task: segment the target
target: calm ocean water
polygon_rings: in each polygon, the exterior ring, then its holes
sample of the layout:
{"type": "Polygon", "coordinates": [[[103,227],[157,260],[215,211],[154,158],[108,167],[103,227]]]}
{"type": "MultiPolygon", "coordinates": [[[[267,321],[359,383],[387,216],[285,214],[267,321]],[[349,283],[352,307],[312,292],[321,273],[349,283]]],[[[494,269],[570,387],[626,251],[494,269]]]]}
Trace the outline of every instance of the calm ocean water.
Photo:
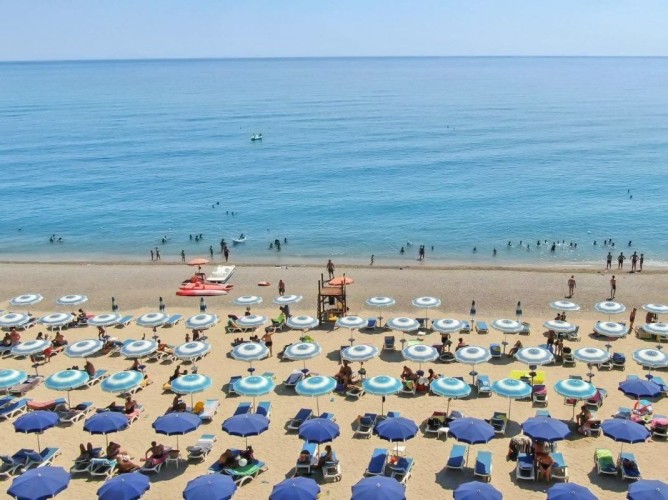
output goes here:
{"type": "MultiPolygon", "coordinates": [[[[499,262],[564,262],[602,260],[608,249],[592,243],[614,237],[617,252],[643,251],[651,262],[668,260],[668,195],[668,91],[668,59],[599,58],[399,58],[385,59],[223,60],[0,64],[0,164],[3,188],[0,192],[0,258],[78,259],[147,258],[149,249],[169,237],[161,252],[173,259],[183,248],[190,257],[245,232],[249,242],[231,249],[237,257],[249,260],[276,255],[266,247],[275,238],[289,238],[281,253],[286,258],[319,258],[332,255],[341,259],[396,258],[406,241],[427,245],[428,258],[490,262],[494,246],[499,262]],[[566,240],[553,254],[535,240],[566,240]],[[248,140],[255,131],[264,133],[261,144],[248,140]],[[202,243],[190,242],[188,234],[203,233],[202,243]],[[64,238],[63,244],[49,244],[50,234],[64,238]],[[517,244],[531,242],[530,250],[517,244]]],[[[404,258],[414,258],[417,251],[413,246],[404,258]]]]}

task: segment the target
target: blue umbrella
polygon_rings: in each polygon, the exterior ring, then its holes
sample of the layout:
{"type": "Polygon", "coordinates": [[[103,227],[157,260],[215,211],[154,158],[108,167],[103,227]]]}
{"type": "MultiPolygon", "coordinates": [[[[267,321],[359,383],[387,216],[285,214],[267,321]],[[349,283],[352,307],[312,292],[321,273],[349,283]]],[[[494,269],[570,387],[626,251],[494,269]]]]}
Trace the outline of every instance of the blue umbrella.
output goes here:
{"type": "Polygon", "coordinates": [[[664,482],[656,480],[647,480],[641,479],[630,485],[628,489],[627,499],[632,500],[668,500],[668,484],[664,482]]]}
{"type": "Polygon", "coordinates": [[[69,306],[82,304],[88,301],[87,296],[79,294],[72,294],[63,296],[56,300],[56,303],[60,305],[65,305],[69,306]]]}
{"type": "Polygon", "coordinates": [[[172,392],[179,394],[191,394],[191,406],[193,406],[193,394],[195,393],[202,392],[207,389],[212,385],[212,380],[210,377],[196,373],[192,373],[185,375],[183,375],[171,381],[170,385],[172,392]]]}
{"type": "Polygon", "coordinates": [[[141,372],[134,370],[127,370],[115,373],[103,380],[100,385],[104,392],[119,393],[129,391],[139,386],[144,381],[144,376],[141,372]]]}
{"type": "Polygon", "coordinates": [[[456,500],[501,500],[504,496],[490,484],[477,481],[473,481],[460,484],[453,492],[453,498],[456,500]]]}
{"type": "Polygon", "coordinates": [[[231,353],[231,355],[234,359],[249,362],[252,368],[252,362],[254,361],[263,359],[269,356],[269,349],[265,344],[257,342],[245,342],[234,347],[231,353]]]}
{"type": "Polygon", "coordinates": [[[41,451],[39,436],[43,431],[56,426],[59,422],[59,417],[56,412],[48,411],[32,411],[21,416],[13,422],[15,432],[30,433],[37,433],[38,451],[41,451]]]}
{"type": "Polygon", "coordinates": [[[88,382],[90,378],[87,372],[82,370],[64,370],[48,376],[45,382],[45,386],[50,389],[60,391],[67,391],[68,405],[70,404],[70,390],[83,386],[88,382]]]}
{"type": "Polygon", "coordinates": [[[448,403],[446,413],[449,413],[449,409],[450,399],[457,399],[464,398],[470,395],[471,391],[471,386],[460,379],[449,377],[440,377],[430,382],[430,391],[437,395],[448,398],[448,403]]]}
{"type": "Polygon", "coordinates": [[[624,442],[632,444],[636,443],[645,442],[650,436],[650,431],[640,424],[630,420],[613,418],[602,422],[601,427],[603,434],[617,442],[622,442],[622,450],[624,442]]]}
{"type": "Polygon", "coordinates": [[[381,403],[381,414],[384,414],[384,402],[385,396],[398,393],[402,387],[402,381],[396,378],[388,376],[381,375],[372,377],[363,381],[362,385],[365,392],[376,395],[383,396],[381,403]]]}
{"type": "Polygon", "coordinates": [[[168,314],[161,312],[150,312],[140,316],[135,320],[138,326],[146,328],[154,328],[159,327],[165,324],[169,318],[168,314]]]}
{"type": "Polygon", "coordinates": [[[662,392],[659,386],[653,382],[641,379],[630,379],[624,381],[619,384],[619,390],[623,392],[625,395],[633,397],[637,399],[642,398],[653,398],[658,396],[662,392]]]}
{"type": "Polygon", "coordinates": [[[263,415],[255,413],[247,413],[249,414],[236,415],[225,420],[222,425],[222,429],[227,433],[234,436],[238,436],[246,438],[246,445],[248,436],[256,436],[266,431],[269,427],[269,419],[263,415]]]}
{"type": "Polygon", "coordinates": [[[156,340],[150,339],[146,339],[142,340],[135,340],[122,344],[120,354],[128,358],[140,358],[148,355],[154,352],[158,349],[158,344],[156,340]]]}
{"type": "Polygon", "coordinates": [[[27,378],[27,374],[25,371],[12,369],[2,369],[0,372],[0,389],[7,389],[15,385],[23,383],[27,378]]]}
{"type": "Polygon", "coordinates": [[[85,339],[68,345],[64,351],[66,356],[74,358],[85,358],[94,354],[102,349],[104,345],[104,342],[98,339],[85,339]]]}
{"type": "Polygon", "coordinates": [[[406,500],[405,486],[393,478],[382,476],[373,476],[362,479],[352,486],[352,493],[351,500],[406,500]]]}
{"type": "Polygon", "coordinates": [[[135,473],[125,474],[112,478],[97,490],[98,500],[138,500],[144,493],[150,489],[150,481],[146,475],[137,472],[135,473]]]}
{"type": "Polygon", "coordinates": [[[36,321],[48,327],[61,327],[70,323],[76,318],[70,313],[53,313],[41,317],[36,321]]]}
{"type": "Polygon", "coordinates": [[[269,500],[316,500],[321,490],[318,484],[312,478],[298,477],[289,478],[281,482],[274,486],[270,495],[269,500]]]}
{"type": "Polygon", "coordinates": [[[512,402],[515,399],[523,399],[529,397],[532,391],[532,387],[523,381],[510,378],[505,378],[492,383],[491,388],[492,392],[498,395],[509,399],[509,403],[508,418],[510,418],[510,414],[512,402]]]}
{"type": "Polygon", "coordinates": [[[449,425],[449,432],[459,441],[470,444],[476,444],[487,443],[494,437],[495,433],[494,429],[490,424],[483,420],[469,417],[454,419],[449,425]]]}
{"type": "Polygon", "coordinates": [[[378,348],[374,346],[365,344],[361,344],[357,345],[348,347],[341,352],[341,358],[348,361],[355,362],[364,362],[374,358],[379,354],[378,348]]]}
{"type": "Polygon", "coordinates": [[[197,429],[202,422],[199,416],[188,412],[173,412],[159,417],[154,421],[152,425],[155,431],[160,434],[164,434],[169,436],[176,435],[177,437],[177,450],[179,447],[178,436],[191,432],[197,429]]]}
{"type": "Polygon", "coordinates": [[[185,324],[186,328],[194,330],[202,330],[210,328],[217,324],[219,320],[218,316],[211,314],[202,313],[188,318],[185,324]]]}
{"type": "Polygon", "coordinates": [[[105,313],[103,314],[97,315],[87,320],[88,325],[99,327],[97,326],[103,327],[110,326],[116,324],[123,317],[117,313],[105,313]]]}
{"type": "Polygon", "coordinates": [[[414,421],[403,417],[392,417],[382,421],[376,426],[375,431],[380,438],[388,441],[397,443],[397,456],[398,454],[398,442],[414,438],[418,431],[418,426],[414,421]]]}
{"type": "Polygon", "coordinates": [[[46,466],[32,469],[25,472],[14,479],[11,486],[7,491],[10,496],[22,500],[44,500],[55,496],[67,488],[70,480],[70,474],[61,467],[46,466]]]}
{"type": "Polygon", "coordinates": [[[306,378],[299,381],[295,387],[297,394],[304,396],[315,397],[317,404],[317,411],[319,414],[319,397],[330,393],[334,391],[339,383],[332,377],[318,375],[306,378]]]}
{"type": "Polygon", "coordinates": [[[586,487],[571,483],[561,483],[555,485],[548,489],[547,494],[547,500],[597,500],[597,497],[589,491],[586,487]]]}
{"type": "Polygon", "coordinates": [[[553,354],[549,350],[539,347],[526,347],[518,350],[514,357],[521,362],[528,365],[542,365],[551,363],[554,358],[553,354]]]}
{"type": "Polygon", "coordinates": [[[208,474],[198,477],[188,482],[183,493],[184,500],[199,500],[203,499],[212,500],[230,500],[236,491],[237,487],[232,478],[223,474],[208,474]]]}
{"type": "Polygon", "coordinates": [[[565,439],[570,433],[569,427],[558,419],[547,417],[533,417],[526,420],[522,425],[522,427],[524,434],[535,440],[538,440],[551,442],[565,439]]]}
{"type": "Polygon", "coordinates": [[[199,341],[195,341],[182,344],[174,348],[173,356],[182,360],[192,360],[203,356],[209,352],[212,347],[210,343],[199,341]]]}
{"type": "Polygon", "coordinates": [[[102,434],[106,436],[110,433],[118,432],[125,429],[130,425],[127,417],[124,413],[108,411],[108,412],[97,413],[88,418],[84,423],[84,430],[92,434],[102,434]]]}
{"type": "Polygon", "coordinates": [[[309,442],[320,444],[332,441],[340,435],[339,425],[330,420],[322,418],[313,418],[302,423],[299,427],[299,438],[309,442]]]}

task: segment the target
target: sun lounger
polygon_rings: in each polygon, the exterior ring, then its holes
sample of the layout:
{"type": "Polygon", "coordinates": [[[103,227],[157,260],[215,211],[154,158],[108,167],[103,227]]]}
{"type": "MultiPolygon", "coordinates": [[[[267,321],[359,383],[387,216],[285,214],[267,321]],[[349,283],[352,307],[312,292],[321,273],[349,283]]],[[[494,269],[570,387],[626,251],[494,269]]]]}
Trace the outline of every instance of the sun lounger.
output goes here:
{"type": "Polygon", "coordinates": [[[541,384],[537,384],[532,387],[532,405],[539,405],[548,406],[548,398],[547,389],[545,385],[541,384]]]}
{"type": "Polygon", "coordinates": [[[551,418],[551,415],[549,410],[545,409],[537,409],[535,413],[535,416],[538,417],[544,417],[551,418]]]}
{"type": "Polygon", "coordinates": [[[294,370],[287,378],[284,382],[284,386],[294,388],[297,384],[300,381],[305,378],[305,374],[300,370],[294,370]]]}
{"type": "Polygon", "coordinates": [[[657,385],[658,385],[663,395],[668,395],[668,384],[659,376],[653,375],[649,380],[657,385]]]}
{"type": "Polygon", "coordinates": [[[163,328],[171,328],[177,326],[181,319],[182,319],[183,315],[179,314],[172,314],[163,325],[163,328]]]}
{"type": "Polygon", "coordinates": [[[57,407],[67,404],[67,399],[63,398],[54,399],[45,401],[40,401],[30,400],[27,406],[29,410],[34,411],[40,410],[47,411],[53,411],[57,409],[57,407]]]}
{"type": "Polygon", "coordinates": [[[272,404],[270,401],[262,401],[260,402],[259,402],[256,409],[256,413],[260,414],[268,418],[271,416],[272,404]]]}
{"type": "Polygon", "coordinates": [[[367,324],[362,328],[366,329],[375,330],[377,325],[377,318],[367,318],[367,324]]]}
{"type": "Polygon", "coordinates": [[[126,315],[119,319],[117,323],[115,325],[116,328],[123,328],[129,325],[133,319],[133,315],[126,315]]]}
{"type": "Polygon", "coordinates": [[[158,473],[161,471],[162,467],[167,461],[173,448],[169,447],[164,447],[164,452],[160,458],[149,458],[140,469],[140,472],[145,473],[158,473]]]}
{"type": "Polygon", "coordinates": [[[7,395],[0,397],[0,408],[4,407],[5,406],[15,400],[15,396],[11,395],[7,395]]]}
{"type": "Polygon", "coordinates": [[[100,458],[103,449],[98,447],[91,450],[91,456],[86,455],[77,457],[69,471],[71,475],[72,474],[85,473],[89,472],[90,465],[93,458],[100,458]]]}
{"type": "Polygon", "coordinates": [[[358,399],[364,395],[365,394],[365,390],[360,386],[351,386],[346,392],[346,398],[358,399]]]}
{"type": "Polygon", "coordinates": [[[464,444],[454,444],[450,452],[448,459],[446,463],[446,468],[450,469],[459,470],[463,470],[466,464],[466,458],[468,451],[468,445],[464,444]]]}
{"type": "Polygon", "coordinates": [[[497,358],[497,359],[502,357],[502,352],[501,345],[497,343],[494,343],[490,344],[490,353],[492,358],[497,358]]]}
{"type": "Polygon", "coordinates": [[[0,358],[10,357],[11,355],[12,346],[0,346],[0,358]]]}
{"type": "Polygon", "coordinates": [[[478,375],[476,382],[476,386],[478,395],[485,394],[491,396],[491,381],[487,375],[478,375]]]}
{"type": "Polygon", "coordinates": [[[34,376],[30,375],[22,384],[18,384],[9,388],[8,392],[11,394],[16,395],[22,396],[43,382],[43,376],[34,376]]]}
{"type": "Polygon", "coordinates": [[[576,360],[572,352],[568,352],[567,353],[565,349],[564,350],[562,354],[562,366],[576,366],[576,360]]]}
{"type": "Polygon", "coordinates": [[[0,409],[0,420],[6,419],[10,419],[18,416],[26,412],[28,408],[27,403],[31,400],[24,398],[11,402],[0,409]]]}
{"type": "Polygon", "coordinates": [[[216,414],[220,403],[218,399],[207,399],[204,403],[204,407],[202,411],[199,415],[201,420],[206,422],[210,422],[216,414]]]}
{"type": "Polygon", "coordinates": [[[396,339],[395,336],[385,336],[383,345],[382,350],[394,350],[395,348],[396,339]]]}
{"type": "Polygon", "coordinates": [[[301,474],[299,473],[311,474],[312,468],[316,466],[318,460],[316,455],[317,445],[316,443],[311,443],[304,441],[300,451],[300,457],[296,460],[294,476],[301,474]],[[308,456],[301,457],[302,455],[306,455],[308,452],[308,456]]]}
{"type": "Polygon", "coordinates": [[[635,456],[632,452],[624,452],[619,454],[618,461],[618,466],[622,479],[624,480],[628,479],[633,480],[637,480],[641,479],[641,474],[639,469],[637,460],[635,456]]]}
{"type": "Polygon", "coordinates": [[[613,368],[619,368],[623,370],[625,370],[625,365],[626,359],[624,354],[622,353],[613,353],[611,360],[613,368]]]}
{"type": "MultiPolygon", "coordinates": [[[[333,480],[338,482],[342,477],[342,473],[339,459],[333,453],[333,460],[327,461],[323,464],[321,471],[323,476],[323,481],[333,480]]],[[[321,459],[323,454],[321,452],[321,459]]]]}
{"type": "Polygon", "coordinates": [[[129,414],[125,414],[127,415],[129,425],[131,425],[139,419],[140,415],[144,410],[143,406],[139,405],[138,405],[137,409],[133,412],[129,414]]]}
{"type": "Polygon", "coordinates": [[[243,377],[239,376],[235,375],[236,376],[231,376],[227,386],[227,394],[230,395],[237,395],[239,394],[235,392],[234,388],[234,384],[243,377]]]}
{"type": "Polygon", "coordinates": [[[530,335],[531,331],[531,327],[530,323],[526,322],[522,322],[522,330],[518,333],[521,335],[530,335]]]}
{"type": "Polygon", "coordinates": [[[287,430],[298,430],[300,425],[313,417],[313,412],[311,409],[301,408],[294,417],[290,419],[287,425],[287,430]]]}
{"type": "Polygon", "coordinates": [[[28,449],[21,449],[11,456],[4,455],[0,455],[0,478],[8,478],[12,476],[20,474],[25,466],[28,459],[26,453],[35,451],[28,449]]]}
{"type": "Polygon", "coordinates": [[[545,384],[546,379],[545,376],[545,371],[541,370],[536,370],[532,380],[531,374],[531,370],[511,370],[510,377],[517,380],[528,379],[529,383],[538,384],[545,384]]]}
{"type": "Polygon", "coordinates": [[[366,476],[384,475],[386,465],[388,460],[389,454],[388,450],[383,448],[376,448],[373,452],[365,473],[366,476]]]}
{"type": "Polygon", "coordinates": [[[602,406],[604,401],[607,396],[607,391],[603,388],[598,388],[594,396],[586,401],[585,403],[590,410],[597,410],[602,406]]]}
{"type": "Polygon", "coordinates": [[[390,477],[394,478],[402,484],[405,484],[410,477],[415,463],[415,460],[412,458],[404,457],[400,457],[395,464],[390,463],[389,467],[390,469],[390,477]]]}
{"type": "Polygon", "coordinates": [[[221,473],[231,476],[236,485],[240,487],[247,483],[252,481],[258,474],[267,469],[266,464],[261,461],[256,460],[249,462],[246,466],[231,468],[223,468],[221,473]]]}
{"type": "Polygon", "coordinates": [[[367,438],[370,438],[372,434],[378,417],[377,414],[369,413],[365,413],[360,419],[356,428],[354,432],[354,436],[363,436],[367,438]]]}
{"type": "Polygon", "coordinates": [[[491,480],[492,470],[492,452],[488,451],[479,451],[476,457],[476,461],[474,469],[474,477],[480,477],[482,480],[489,481],[491,480]]]}
{"type": "Polygon", "coordinates": [[[427,419],[424,430],[425,434],[438,434],[440,429],[446,426],[446,421],[447,413],[440,411],[434,411],[431,416],[427,419]]]}
{"type": "Polygon", "coordinates": [[[106,458],[93,458],[90,462],[88,473],[93,477],[104,477],[106,480],[112,477],[116,473],[117,469],[117,460],[110,460],[106,458]]]}
{"type": "Polygon", "coordinates": [[[529,480],[534,481],[536,478],[536,474],[533,457],[525,453],[519,453],[517,459],[516,467],[515,472],[516,479],[521,480],[529,480]]]}
{"type": "Polygon", "coordinates": [[[95,373],[89,380],[85,385],[85,387],[89,388],[100,382],[109,376],[108,370],[104,369],[100,369],[95,372],[95,373]]]}
{"type": "Polygon", "coordinates": [[[480,334],[487,334],[489,333],[489,329],[487,323],[484,321],[476,321],[475,324],[475,328],[477,333],[480,334]]]}
{"type": "Polygon", "coordinates": [[[324,412],[315,418],[319,418],[329,420],[333,422],[337,421],[336,420],[335,414],[330,412],[324,412]]]}
{"type": "Polygon", "coordinates": [[[552,466],[551,477],[554,479],[560,479],[564,481],[564,482],[568,482],[569,480],[568,466],[566,461],[561,452],[554,452],[550,455],[554,462],[552,466]]]}
{"type": "Polygon", "coordinates": [[[497,435],[504,435],[506,431],[506,428],[508,420],[507,414],[503,412],[495,412],[490,420],[490,424],[493,426],[494,430],[497,435]]]}
{"type": "Polygon", "coordinates": [[[415,396],[416,394],[416,385],[417,385],[415,381],[407,380],[406,380],[402,383],[402,387],[400,391],[401,394],[406,394],[415,396]]]}
{"type": "Polygon", "coordinates": [[[213,446],[217,439],[215,435],[211,434],[203,434],[198,440],[195,444],[186,448],[188,453],[187,460],[191,461],[200,461],[205,459],[212,450],[213,446]]]}
{"type": "Polygon", "coordinates": [[[60,423],[65,424],[72,424],[84,418],[96,408],[92,402],[83,402],[70,409],[63,410],[57,412],[59,417],[60,423]]]}
{"type": "Polygon", "coordinates": [[[42,450],[38,453],[34,452],[26,452],[27,459],[26,464],[23,469],[23,471],[27,470],[31,468],[36,468],[51,465],[54,459],[61,454],[60,449],[55,447],[47,447],[42,450]]]}
{"type": "Polygon", "coordinates": [[[248,402],[242,402],[240,403],[239,403],[233,415],[233,416],[244,415],[250,413],[252,409],[252,404],[248,402]]]}
{"type": "Polygon", "coordinates": [[[599,474],[617,475],[618,471],[611,450],[599,448],[595,450],[594,458],[597,469],[597,473],[599,474]]]}

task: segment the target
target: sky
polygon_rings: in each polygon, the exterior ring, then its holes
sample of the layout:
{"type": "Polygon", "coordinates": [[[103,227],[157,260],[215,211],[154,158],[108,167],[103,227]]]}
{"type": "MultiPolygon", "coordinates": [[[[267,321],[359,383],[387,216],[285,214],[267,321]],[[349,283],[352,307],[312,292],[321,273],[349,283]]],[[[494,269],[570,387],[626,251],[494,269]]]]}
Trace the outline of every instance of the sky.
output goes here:
{"type": "Polygon", "coordinates": [[[664,0],[0,0],[0,61],[173,58],[391,56],[458,56],[549,55],[668,56],[668,1],[664,0]]]}

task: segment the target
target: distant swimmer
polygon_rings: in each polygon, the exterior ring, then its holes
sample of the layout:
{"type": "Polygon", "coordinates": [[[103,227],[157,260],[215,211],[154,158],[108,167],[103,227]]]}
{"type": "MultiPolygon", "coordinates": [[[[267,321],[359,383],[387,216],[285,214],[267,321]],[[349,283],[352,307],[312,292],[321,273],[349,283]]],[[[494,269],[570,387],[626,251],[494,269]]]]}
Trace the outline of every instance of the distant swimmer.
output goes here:
{"type": "Polygon", "coordinates": [[[640,273],[643,269],[644,258],[644,254],[642,253],[640,254],[639,263],[639,271],[640,273]]]}
{"type": "Polygon", "coordinates": [[[271,242],[270,241],[269,248],[269,249],[273,249],[274,244],[271,242]]]}
{"type": "Polygon", "coordinates": [[[477,253],[477,247],[474,247],[473,249],[473,253],[477,253]]]}
{"type": "Polygon", "coordinates": [[[213,252],[213,248],[211,245],[209,248],[210,258],[213,259],[214,251],[213,252]]]}
{"type": "Polygon", "coordinates": [[[154,252],[151,248],[150,253],[151,261],[154,261],[154,252]]]}
{"type": "Polygon", "coordinates": [[[628,243],[628,246],[631,247],[632,246],[632,242],[631,239],[628,243]]]}
{"type": "Polygon", "coordinates": [[[553,242],[551,247],[550,250],[551,252],[555,252],[556,248],[556,243],[553,242]]]}
{"type": "Polygon", "coordinates": [[[508,241],[507,246],[509,247],[513,246],[511,244],[511,241],[508,241]]]}
{"type": "Polygon", "coordinates": [[[541,244],[540,240],[537,241],[537,246],[540,246],[541,244]]]}
{"type": "Polygon", "coordinates": [[[596,246],[597,246],[597,242],[598,241],[594,240],[593,245],[596,246]]]}
{"type": "Polygon", "coordinates": [[[403,254],[405,253],[405,250],[403,246],[402,246],[400,250],[400,254],[404,255],[403,254]]]}
{"type": "Polygon", "coordinates": [[[287,244],[288,243],[287,239],[288,238],[284,237],[284,242],[282,243],[287,244]]]}
{"type": "Polygon", "coordinates": [[[373,265],[375,260],[375,256],[376,255],[372,254],[370,260],[370,265],[373,265]]]}
{"type": "Polygon", "coordinates": [[[496,256],[497,254],[497,250],[495,247],[493,250],[493,256],[496,256]]]}

